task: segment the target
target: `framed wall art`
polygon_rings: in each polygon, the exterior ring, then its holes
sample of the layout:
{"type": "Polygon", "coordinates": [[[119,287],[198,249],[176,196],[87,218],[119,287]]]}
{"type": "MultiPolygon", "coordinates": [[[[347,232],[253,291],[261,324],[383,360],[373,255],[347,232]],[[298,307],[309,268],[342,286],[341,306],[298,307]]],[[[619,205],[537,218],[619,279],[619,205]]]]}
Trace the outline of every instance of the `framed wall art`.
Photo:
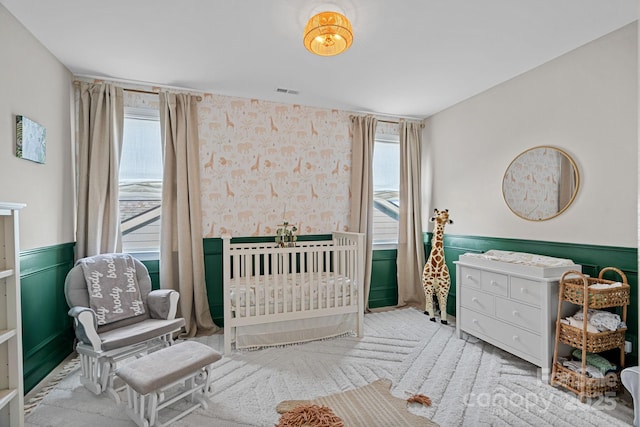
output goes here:
{"type": "Polygon", "coordinates": [[[44,164],[46,156],[46,131],[45,127],[30,119],[21,115],[16,115],[16,156],[25,159],[44,164]]]}

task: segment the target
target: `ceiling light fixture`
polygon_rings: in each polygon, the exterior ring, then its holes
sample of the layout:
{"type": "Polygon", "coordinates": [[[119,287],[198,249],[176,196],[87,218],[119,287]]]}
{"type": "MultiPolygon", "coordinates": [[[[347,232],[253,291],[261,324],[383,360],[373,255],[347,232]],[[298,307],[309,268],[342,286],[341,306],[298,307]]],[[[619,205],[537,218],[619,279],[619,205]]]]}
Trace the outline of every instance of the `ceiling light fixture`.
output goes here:
{"type": "Polygon", "coordinates": [[[337,55],[348,49],[351,45],[353,40],[353,33],[351,24],[347,18],[340,13],[331,11],[325,11],[312,16],[305,27],[303,41],[306,49],[315,54],[322,56],[332,56],[337,55]]]}

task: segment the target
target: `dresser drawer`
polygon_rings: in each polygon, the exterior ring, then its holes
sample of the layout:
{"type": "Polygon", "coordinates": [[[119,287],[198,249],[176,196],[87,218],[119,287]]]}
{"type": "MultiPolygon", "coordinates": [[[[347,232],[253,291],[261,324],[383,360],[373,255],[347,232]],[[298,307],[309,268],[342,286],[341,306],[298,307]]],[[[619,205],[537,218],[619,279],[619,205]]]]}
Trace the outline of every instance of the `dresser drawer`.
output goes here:
{"type": "Polygon", "coordinates": [[[541,329],[541,310],[537,308],[510,300],[498,297],[496,299],[496,317],[519,326],[533,331],[539,333],[541,329]]]}
{"type": "Polygon", "coordinates": [[[482,271],[478,269],[461,266],[460,271],[460,276],[458,279],[463,287],[468,287],[477,289],[481,289],[481,281],[482,271]]]}
{"type": "Polygon", "coordinates": [[[493,293],[497,295],[506,296],[508,295],[509,283],[509,276],[504,274],[482,271],[482,284],[481,286],[482,290],[493,293]]]}
{"type": "Polygon", "coordinates": [[[469,288],[463,288],[460,292],[461,304],[462,306],[491,316],[495,315],[495,295],[485,293],[469,288]]]}
{"type": "Polygon", "coordinates": [[[501,321],[467,309],[463,308],[461,314],[461,326],[463,330],[473,335],[477,333],[479,338],[484,338],[497,341],[505,346],[507,351],[517,350],[517,355],[525,358],[533,363],[540,363],[542,351],[541,340],[540,336],[511,325],[506,324],[501,321]]]}
{"type": "Polygon", "coordinates": [[[508,290],[509,276],[505,274],[495,273],[462,266],[460,270],[461,274],[460,281],[463,287],[469,287],[492,293],[497,295],[506,296],[508,295],[508,290]]]}
{"type": "Polygon", "coordinates": [[[543,296],[545,293],[545,286],[547,286],[547,282],[541,282],[512,276],[510,284],[510,297],[514,299],[540,307],[542,302],[543,296]]]}

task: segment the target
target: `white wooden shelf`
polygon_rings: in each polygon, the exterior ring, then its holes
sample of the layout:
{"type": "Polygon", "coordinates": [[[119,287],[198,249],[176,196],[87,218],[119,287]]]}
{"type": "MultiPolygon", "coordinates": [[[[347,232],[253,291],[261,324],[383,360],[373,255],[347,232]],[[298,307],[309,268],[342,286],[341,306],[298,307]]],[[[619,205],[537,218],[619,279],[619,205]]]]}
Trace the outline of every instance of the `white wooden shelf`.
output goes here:
{"type": "Polygon", "coordinates": [[[0,279],[4,279],[5,278],[10,277],[14,274],[14,270],[13,269],[9,269],[3,270],[0,269],[0,279]]]}
{"type": "Polygon", "coordinates": [[[16,330],[14,329],[3,329],[5,330],[0,330],[0,344],[6,342],[15,336],[16,336],[16,330]]]}
{"type": "Polygon", "coordinates": [[[3,408],[9,403],[16,397],[17,397],[17,389],[13,388],[15,389],[0,389],[0,408],[3,408]]]}
{"type": "Polygon", "coordinates": [[[4,388],[0,390],[0,427],[24,427],[24,401],[21,307],[19,257],[19,210],[23,208],[23,204],[0,202],[0,296],[0,323],[4,329],[0,329],[0,383],[4,388]]]}

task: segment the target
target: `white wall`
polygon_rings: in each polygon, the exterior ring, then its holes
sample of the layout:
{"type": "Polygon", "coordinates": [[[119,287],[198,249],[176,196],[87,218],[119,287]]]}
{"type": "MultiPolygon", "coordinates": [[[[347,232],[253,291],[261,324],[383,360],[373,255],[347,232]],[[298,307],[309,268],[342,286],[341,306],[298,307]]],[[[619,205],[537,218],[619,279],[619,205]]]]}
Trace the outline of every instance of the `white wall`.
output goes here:
{"type": "MultiPolygon", "coordinates": [[[[425,217],[433,207],[449,209],[455,222],[446,231],[452,234],[487,236],[637,247],[638,130],[637,81],[637,24],[632,24],[433,116],[427,122],[424,135],[432,161],[432,175],[426,179],[434,185],[431,200],[425,203],[425,217]],[[559,217],[543,222],[529,222],[516,217],[503,202],[501,187],[504,170],[517,154],[535,145],[551,145],[561,148],[574,157],[580,170],[581,184],[575,203],[559,217]]],[[[74,216],[70,116],[71,73],[54,57],[0,5],[0,54],[3,59],[0,77],[0,201],[27,202],[27,208],[22,212],[21,247],[27,249],[74,241],[73,222],[74,216]],[[15,157],[15,114],[23,114],[47,127],[47,161],[42,165],[15,157]]]]}
{"type": "Polygon", "coordinates": [[[637,247],[638,225],[637,205],[638,185],[638,51],[637,22],[627,26],[435,115],[428,119],[424,136],[431,162],[432,198],[429,208],[448,208],[455,223],[446,230],[452,234],[499,237],[629,247],[637,247]],[[512,213],[504,202],[501,189],[503,175],[511,160],[524,150],[537,145],[551,145],[562,149],[574,158],[579,168],[580,186],[575,202],[561,215],[551,220],[536,222],[523,220],[512,213]]]}
{"type": "Polygon", "coordinates": [[[0,55],[2,62],[0,69],[0,149],[0,201],[27,203],[27,207],[21,211],[21,250],[36,248],[74,241],[73,223],[74,219],[70,117],[71,73],[22,26],[4,7],[0,4],[0,55]],[[40,164],[15,157],[15,115],[24,115],[46,127],[46,164],[40,164]]]}

